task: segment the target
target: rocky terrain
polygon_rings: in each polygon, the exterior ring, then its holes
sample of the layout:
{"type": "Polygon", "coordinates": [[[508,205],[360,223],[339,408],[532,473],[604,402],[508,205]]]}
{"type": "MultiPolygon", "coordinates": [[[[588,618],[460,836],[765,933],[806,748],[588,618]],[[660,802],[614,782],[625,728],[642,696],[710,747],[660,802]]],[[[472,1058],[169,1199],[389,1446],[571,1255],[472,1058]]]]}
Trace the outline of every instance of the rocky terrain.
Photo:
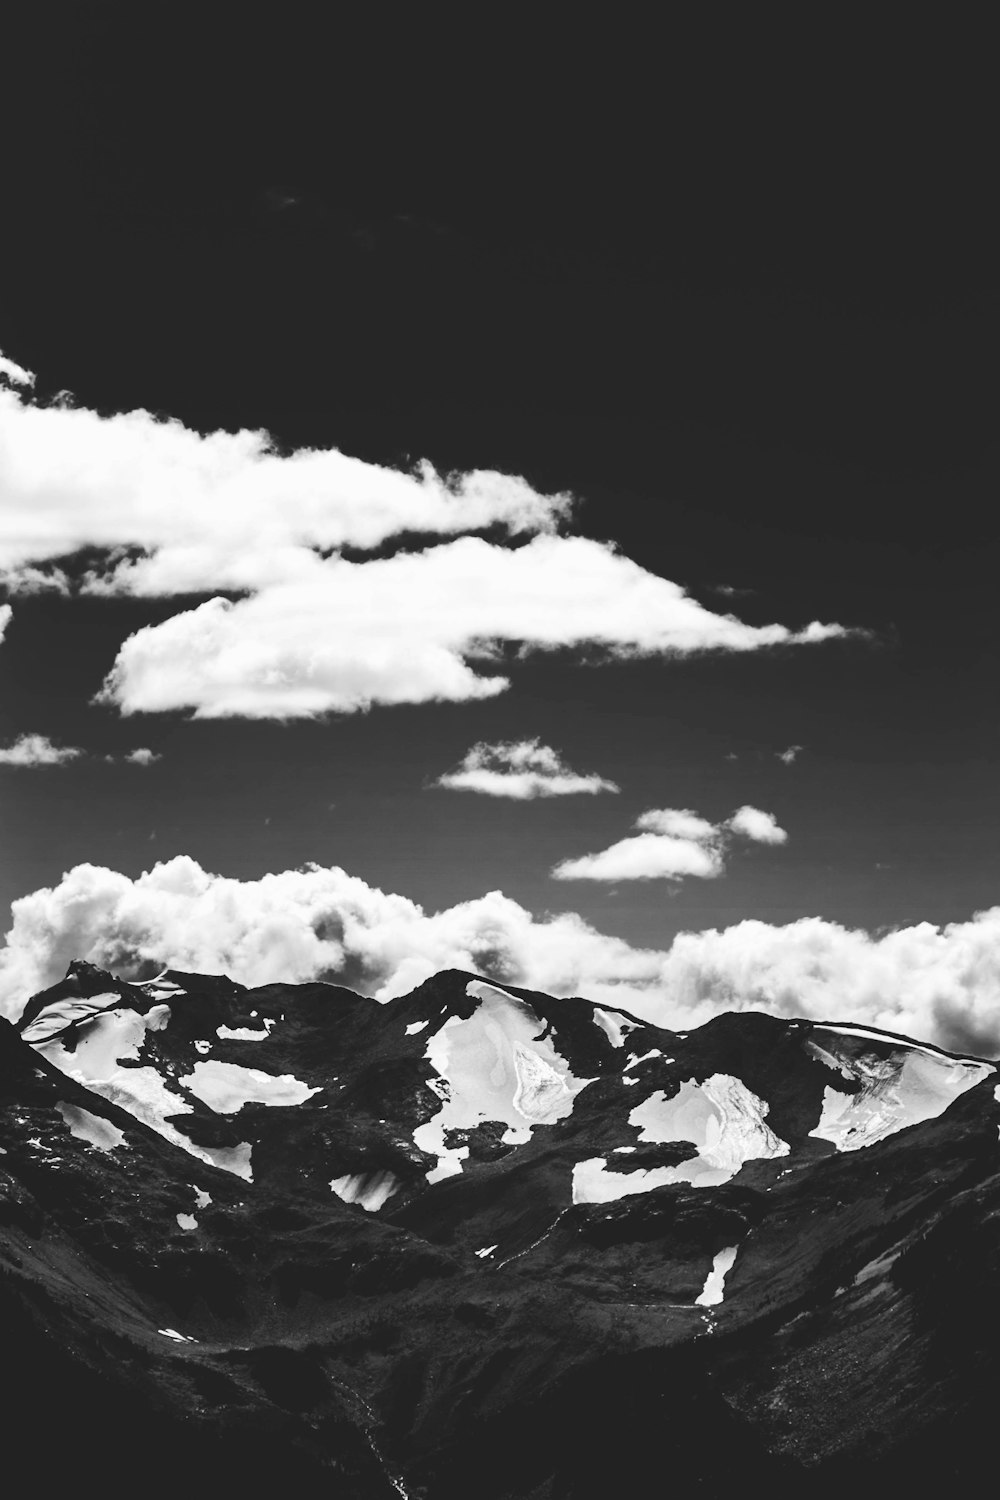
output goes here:
{"type": "Polygon", "coordinates": [[[385,1005],[324,983],[245,988],[225,978],[169,971],[136,983],[75,962],[61,983],[29,1000],[16,1026],[0,1021],[0,1297],[8,1377],[6,1449],[42,1494],[87,1479],[197,1497],[225,1486],[377,1500],[593,1500],[683,1485],[710,1496],[758,1482],[772,1495],[864,1496],[968,1482],[993,1466],[992,1395],[1000,1369],[1000,1078],[994,1065],[860,1027],[730,1013],[686,1034],[667,1031],[581,998],[559,999],[450,970],[385,1005]]]}

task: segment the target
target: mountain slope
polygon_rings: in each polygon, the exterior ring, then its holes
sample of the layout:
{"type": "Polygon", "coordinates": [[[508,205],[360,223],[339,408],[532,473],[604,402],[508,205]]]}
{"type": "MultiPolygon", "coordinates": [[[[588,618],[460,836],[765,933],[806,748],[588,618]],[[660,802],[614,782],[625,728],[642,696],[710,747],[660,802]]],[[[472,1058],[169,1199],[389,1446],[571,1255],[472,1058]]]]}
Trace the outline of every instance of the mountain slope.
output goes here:
{"type": "Polygon", "coordinates": [[[0,1026],[0,1289],[16,1367],[33,1372],[14,1397],[17,1428],[38,1443],[52,1482],[70,1477],[112,1409],[116,1451],[158,1456],[145,1485],[208,1492],[221,1482],[291,1482],[309,1494],[536,1500],[644,1492],[649,1465],[710,1495],[754,1479],[778,1492],[879,1493],[888,1484],[959,1480],[990,1454],[987,1404],[997,1368],[1000,1249],[1000,1080],[994,1065],[857,1027],[731,1013],[689,1033],[673,1033],[579,998],[561,1000],[450,970],[385,1006],[325,984],[244,988],[222,977],[168,972],[139,984],[75,963],[62,982],[28,1002],[17,1028],[0,1026]],[[55,1401],[65,1441],[54,1450],[45,1440],[55,1401]]]}

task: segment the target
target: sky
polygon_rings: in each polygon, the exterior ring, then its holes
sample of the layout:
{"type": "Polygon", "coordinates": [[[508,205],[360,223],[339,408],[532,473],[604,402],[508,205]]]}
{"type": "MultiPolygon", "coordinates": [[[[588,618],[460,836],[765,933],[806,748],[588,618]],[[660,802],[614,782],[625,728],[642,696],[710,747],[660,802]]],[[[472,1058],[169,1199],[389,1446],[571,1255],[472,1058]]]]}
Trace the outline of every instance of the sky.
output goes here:
{"type": "Polygon", "coordinates": [[[0,960],[0,1001],[11,1013],[77,956],[130,968],[162,961],[257,979],[328,977],[384,996],[451,964],[561,993],[591,993],[678,1026],[736,1005],[876,1023],[968,1051],[1000,1052],[995,573],[997,250],[988,183],[993,108],[971,33],[792,30],[718,16],[660,32],[486,22],[323,20],[307,6],[258,23],[249,7],[44,6],[19,20],[0,271],[7,291],[0,314],[0,906],[11,930],[0,960]]]}

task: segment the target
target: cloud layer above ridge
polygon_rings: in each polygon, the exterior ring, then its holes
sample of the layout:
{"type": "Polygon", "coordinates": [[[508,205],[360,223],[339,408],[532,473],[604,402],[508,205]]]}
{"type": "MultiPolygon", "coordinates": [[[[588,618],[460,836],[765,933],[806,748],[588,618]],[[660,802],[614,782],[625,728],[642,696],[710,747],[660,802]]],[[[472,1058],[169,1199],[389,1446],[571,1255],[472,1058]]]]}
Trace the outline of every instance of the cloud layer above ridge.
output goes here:
{"type": "Polygon", "coordinates": [[[143,961],[229,975],[246,984],[325,978],[383,999],[403,993],[444,967],[463,967],[512,984],[619,1005],[673,1029],[689,1029],[726,1010],[764,1010],[777,1015],[876,1025],[956,1050],[1000,1055],[1000,907],[981,912],[969,921],[940,927],[925,923],[875,936],[814,917],[779,926],[747,920],[725,929],[679,934],[668,950],[641,949],[595,929],[574,912],[540,918],[496,891],[432,914],[403,896],[385,893],[338,868],[311,866],[243,882],[209,873],[181,855],[134,879],[100,866],[78,864],[55,888],[36,891],[13,903],[13,926],[0,955],[0,1010],[15,1017],[31,994],[60,978],[71,959],[84,958],[129,976],[143,961]]]}
{"type": "Polygon", "coordinates": [[[564,534],[573,507],[569,495],[540,495],[523,479],[484,470],[443,478],[427,463],[408,474],[348,457],[334,449],[280,453],[265,432],[199,433],[141,410],[106,417],[64,401],[45,405],[8,383],[0,385],[0,416],[7,438],[0,459],[0,576],[11,590],[161,597],[225,594],[133,633],[120,647],[99,696],[123,713],[181,711],[200,717],[294,718],[362,711],[376,705],[484,699],[505,691],[510,682],[495,666],[505,644],[525,652],[586,649],[605,659],[754,651],[776,646],[815,644],[852,633],[839,624],[752,625],[700,605],[677,584],[647,571],[605,542],[564,534]],[[345,547],[360,553],[418,537],[427,545],[388,556],[344,556],[345,547]],[[70,576],[65,559],[85,548],[98,555],[83,578],[70,576]]]}

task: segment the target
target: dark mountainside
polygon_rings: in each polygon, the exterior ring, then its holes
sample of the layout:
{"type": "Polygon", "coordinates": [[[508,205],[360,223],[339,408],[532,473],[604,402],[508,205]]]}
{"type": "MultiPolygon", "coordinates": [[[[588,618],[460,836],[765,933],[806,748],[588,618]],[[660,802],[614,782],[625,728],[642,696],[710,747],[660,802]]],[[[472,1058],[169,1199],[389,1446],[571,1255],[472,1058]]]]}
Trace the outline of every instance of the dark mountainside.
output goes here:
{"type": "Polygon", "coordinates": [[[588,1500],[682,1484],[710,1497],[758,1482],[770,1496],[873,1496],[897,1487],[968,1483],[993,1462],[993,1394],[1000,1371],[1000,1120],[996,1067],[867,1029],[728,1013],[689,1033],[671,1033],[583,999],[558,999],[449,970],[385,1006],[325,983],[245,988],[225,978],[170,971],[136,984],[76,962],[57,986],[31,999],[16,1027],[0,1022],[0,1295],[8,1374],[7,1443],[42,1494],[101,1475],[150,1495],[216,1493],[220,1485],[370,1500],[588,1500]]]}

